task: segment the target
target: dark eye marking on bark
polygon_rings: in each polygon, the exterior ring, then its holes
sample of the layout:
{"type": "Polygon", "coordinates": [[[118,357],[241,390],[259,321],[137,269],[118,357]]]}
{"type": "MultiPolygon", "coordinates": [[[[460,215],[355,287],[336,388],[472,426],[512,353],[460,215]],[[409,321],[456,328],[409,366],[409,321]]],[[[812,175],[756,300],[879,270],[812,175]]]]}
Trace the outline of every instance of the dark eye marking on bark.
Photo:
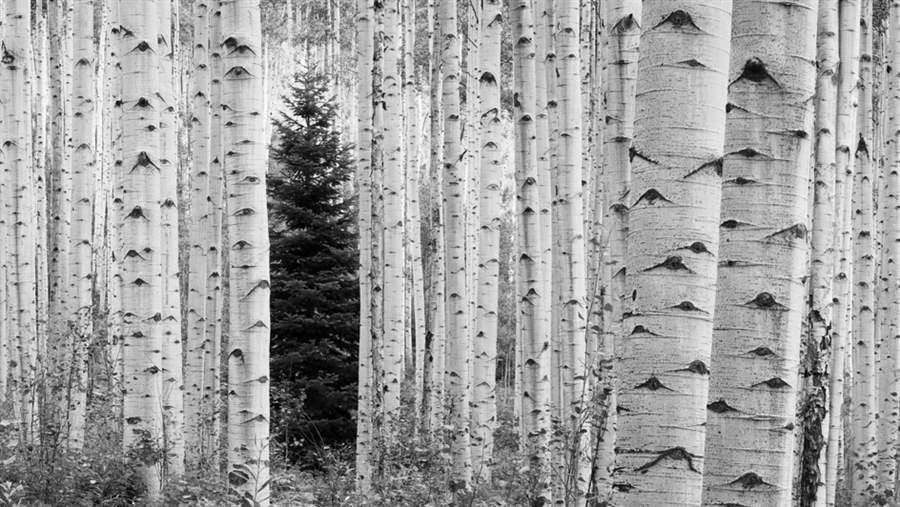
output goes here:
{"type": "Polygon", "coordinates": [[[751,226],[752,224],[746,222],[742,222],[734,219],[730,219],[721,223],[720,226],[721,228],[730,229],[736,229],[742,227],[751,226]]]}
{"type": "Polygon", "coordinates": [[[765,240],[784,240],[788,241],[801,240],[806,238],[808,230],[805,224],[801,223],[797,223],[786,228],[766,236],[765,240]]]}
{"type": "Polygon", "coordinates": [[[672,271],[685,271],[689,273],[693,273],[695,272],[685,265],[681,256],[670,256],[664,261],[656,265],[644,269],[641,271],[647,272],[659,269],[666,269],[672,271]]]}
{"type": "Polygon", "coordinates": [[[684,371],[690,372],[702,375],[709,375],[709,370],[704,362],[700,360],[696,360],[689,363],[688,367],[676,370],[674,370],[675,372],[684,371]]]}
{"type": "Polygon", "coordinates": [[[705,163],[701,165],[697,168],[684,176],[683,179],[689,178],[706,170],[711,170],[718,176],[722,176],[723,166],[723,158],[721,157],[714,160],[705,163]]]}
{"type": "Polygon", "coordinates": [[[774,487],[774,485],[765,481],[757,474],[753,472],[747,472],[728,484],[731,485],[740,485],[743,489],[748,490],[760,487],[774,487]]]}
{"type": "Polygon", "coordinates": [[[633,162],[635,158],[639,158],[647,161],[654,164],[659,165],[659,162],[643,154],[633,146],[629,150],[629,161],[633,162]]]}
{"type": "Polygon", "coordinates": [[[125,255],[125,259],[130,258],[136,257],[143,260],[145,258],[144,257],[140,255],[137,251],[132,249],[133,250],[129,250],[125,255]]]}
{"type": "Polygon", "coordinates": [[[683,10],[675,10],[667,15],[663,20],[653,27],[655,29],[661,27],[666,24],[669,24],[676,28],[686,30],[690,29],[696,31],[702,31],[693,20],[689,13],[688,13],[683,10]]]}
{"type": "Polygon", "coordinates": [[[747,353],[761,357],[767,357],[776,355],[774,351],[767,347],[758,347],[750,351],[747,353]]]}
{"type": "Polygon", "coordinates": [[[134,171],[137,167],[152,167],[159,170],[159,167],[152,161],[147,153],[142,151],[138,155],[137,160],[135,164],[130,171],[134,171]]]}
{"type": "Polygon", "coordinates": [[[675,391],[662,384],[661,382],[656,376],[652,376],[646,381],[636,386],[635,385],[635,389],[647,389],[652,391],[656,391],[662,389],[673,392],[675,391]]]}
{"type": "Polygon", "coordinates": [[[231,486],[239,487],[247,483],[250,477],[248,473],[243,471],[235,470],[231,470],[228,475],[228,481],[231,486]]]}
{"type": "Polygon", "coordinates": [[[618,482],[611,485],[613,489],[619,492],[626,493],[636,488],[632,484],[624,482],[618,482]]]}
{"type": "Polygon", "coordinates": [[[733,407],[731,407],[725,400],[721,399],[707,405],[707,409],[715,413],[721,414],[731,412],[741,412],[733,407]]]}
{"type": "Polygon", "coordinates": [[[632,411],[632,410],[626,407],[621,405],[617,405],[616,408],[616,413],[628,413],[632,411]]]}
{"type": "Polygon", "coordinates": [[[648,205],[654,205],[657,201],[661,201],[667,203],[673,203],[665,197],[657,190],[652,188],[648,190],[641,196],[638,199],[632,206],[633,209],[636,206],[642,201],[646,201],[648,205]]]}
{"type": "Polygon", "coordinates": [[[723,184],[732,184],[740,186],[752,184],[757,183],[757,181],[753,179],[750,179],[742,177],[738,177],[736,178],[724,181],[723,184]]]}
{"type": "Polygon", "coordinates": [[[639,472],[648,470],[661,462],[665,459],[683,461],[687,464],[689,471],[698,472],[693,463],[693,459],[696,457],[687,451],[682,447],[676,447],[660,452],[656,458],[649,462],[635,469],[635,472],[639,472]]]}
{"type": "Polygon", "coordinates": [[[242,66],[235,66],[230,69],[225,73],[224,78],[228,80],[236,80],[249,79],[253,77],[252,73],[242,66]]]}
{"type": "Polygon", "coordinates": [[[677,305],[675,305],[668,308],[672,309],[676,309],[684,311],[692,312],[696,312],[708,314],[709,313],[697,307],[693,302],[689,301],[683,301],[677,305]]]}
{"type": "Polygon", "coordinates": [[[726,156],[730,156],[735,155],[740,157],[751,158],[760,158],[771,159],[772,157],[768,156],[757,150],[751,147],[747,147],[740,150],[733,151],[726,154],[726,156]]]}
{"type": "Polygon", "coordinates": [[[628,208],[624,203],[620,202],[616,202],[610,206],[611,211],[612,211],[617,214],[622,214],[628,211],[628,208]]]}
{"type": "Polygon", "coordinates": [[[775,389],[779,389],[791,386],[788,383],[782,379],[778,377],[774,377],[762,382],[752,385],[752,387],[760,387],[765,386],[769,388],[775,389]]]}
{"type": "Polygon", "coordinates": [[[135,425],[140,423],[142,422],[142,418],[140,417],[135,416],[131,417],[128,417],[125,419],[127,424],[131,425],[135,425]]]}
{"type": "Polygon", "coordinates": [[[640,25],[637,21],[633,14],[628,15],[620,19],[614,24],[610,30],[611,33],[618,34],[623,34],[635,29],[639,29],[640,25]]]}
{"type": "Polygon", "coordinates": [[[764,62],[759,59],[754,57],[746,61],[741,73],[729,86],[733,85],[741,81],[746,80],[758,84],[773,85],[778,88],[782,88],[782,86],[771,74],[768,70],[764,62]]]}
{"type": "Polygon", "coordinates": [[[248,330],[258,328],[268,329],[268,325],[259,319],[258,321],[248,328],[248,330]]]}
{"type": "Polygon", "coordinates": [[[765,292],[761,292],[752,300],[746,303],[746,306],[753,306],[761,309],[782,311],[787,310],[787,307],[777,302],[775,298],[771,293],[765,292]]]}
{"type": "Polygon", "coordinates": [[[6,65],[10,65],[14,63],[16,59],[15,55],[7,49],[5,43],[0,46],[0,50],[3,54],[1,59],[0,57],[0,63],[6,65]]]}
{"type": "Polygon", "coordinates": [[[867,144],[862,134],[860,134],[858,140],[856,151],[856,154],[865,153],[867,157],[869,153],[867,144]]]}
{"type": "Polygon", "coordinates": [[[149,220],[147,216],[144,214],[143,209],[139,206],[135,206],[132,210],[126,217],[130,219],[141,218],[149,220]]]}
{"type": "Polygon", "coordinates": [[[659,335],[647,329],[644,325],[638,325],[633,328],[633,329],[630,334],[632,335],[639,334],[647,334],[653,336],[659,336],[659,335]]]}
{"type": "Polygon", "coordinates": [[[709,68],[704,64],[696,59],[690,59],[688,60],[680,61],[675,64],[679,66],[684,66],[694,68],[709,68]]]}
{"type": "Polygon", "coordinates": [[[136,51],[139,52],[143,52],[152,51],[152,49],[148,42],[144,41],[140,41],[133,49],[132,52],[136,51]]]}

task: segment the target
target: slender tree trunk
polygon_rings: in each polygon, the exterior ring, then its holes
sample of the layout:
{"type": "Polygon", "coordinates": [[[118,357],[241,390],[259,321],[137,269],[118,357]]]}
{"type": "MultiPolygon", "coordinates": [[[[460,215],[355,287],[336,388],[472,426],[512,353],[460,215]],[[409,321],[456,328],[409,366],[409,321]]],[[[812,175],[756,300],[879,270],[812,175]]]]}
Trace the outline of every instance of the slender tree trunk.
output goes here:
{"type": "Polygon", "coordinates": [[[786,505],[790,504],[798,366],[805,297],[804,278],[807,272],[807,217],[813,104],[809,100],[815,89],[815,40],[818,0],[810,0],[794,9],[775,1],[752,4],[736,2],[733,15],[732,48],[722,192],[719,264],[710,380],[703,499],[704,505],[735,503],[786,505]],[[755,446],[765,441],[764,450],[755,446]]]}
{"type": "Polygon", "coordinates": [[[632,296],[622,323],[627,336],[620,354],[622,382],[618,402],[617,460],[613,502],[618,505],[693,505],[700,504],[711,343],[712,339],[719,223],[720,182],[725,128],[725,113],[731,20],[731,1],[696,0],[674,4],[664,0],[648,0],[643,3],[645,25],[641,39],[641,58],[638,72],[632,185],[630,198],[626,293],[632,296]]]}
{"type": "Polygon", "coordinates": [[[473,436],[473,467],[479,480],[490,483],[493,460],[493,434],[496,427],[496,373],[499,299],[499,285],[502,185],[502,131],[500,90],[501,76],[500,50],[503,20],[500,0],[488,0],[483,3],[480,21],[479,82],[481,142],[480,152],[479,203],[477,322],[473,342],[473,436]]]}
{"type": "Polygon", "coordinates": [[[513,59],[514,87],[515,150],[518,225],[517,286],[517,300],[519,304],[518,331],[521,335],[521,390],[518,394],[521,398],[521,422],[530,477],[533,481],[533,501],[546,506],[551,500],[549,451],[551,426],[550,401],[550,347],[548,329],[548,306],[545,301],[549,296],[542,238],[541,198],[538,179],[538,160],[536,132],[537,102],[535,52],[535,31],[533,11],[528,0],[519,0],[510,5],[511,26],[514,49],[513,59]]]}
{"type": "Polygon", "coordinates": [[[360,235],[359,244],[360,265],[359,270],[360,297],[359,376],[356,475],[357,491],[363,495],[369,494],[372,486],[372,445],[373,441],[372,426],[372,388],[373,362],[372,358],[371,269],[372,255],[371,232],[372,197],[371,185],[373,128],[372,121],[373,99],[372,75],[374,31],[373,4],[372,0],[360,0],[358,4],[357,27],[358,46],[357,63],[357,77],[359,112],[358,116],[357,167],[357,184],[359,196],[358,226],[360,235]]]}
{"type": "Polygon", "coordinates": [[[226,182],[226,231],[229,268],[231,276],[228,299],[229,330],[228,373],[228,468],[230,485],[245,500],[263,506],[269,505],[269,334],[270,330],[269,299],[269,248],[265,186],[266,158],[265,119],[261,114],[263,97],[260,12],[258,0],[236,0],[229,4],[222,4],[222,97],[223,113],[222,144],[225,152],[224,171],[226,182]]]}
{"type": "MultiPolygon", "coordinates": [[[[159,65],[158,38],[158,3],[154,0],[121,0],[121,16],[123,33],[122,76],[122,146],[123,156],[117,176],[121,190],[122,208],[117,221],[122,224],[117,253],[121,290],[122,329],[124,340],[124,411],[125,426],[123,444],[126,450],[145,448],[160,449],[162,442],[162,342],[163,288],[161,283],[163,266],[160,207],[160,159],[163,155],[160,136],[157,131],[159,123],[158,74],[159,65]]],[[[161,485],[161,464],[156,453],[146,453],[139,470],[150,497],[158,496],[161,485]]]]}

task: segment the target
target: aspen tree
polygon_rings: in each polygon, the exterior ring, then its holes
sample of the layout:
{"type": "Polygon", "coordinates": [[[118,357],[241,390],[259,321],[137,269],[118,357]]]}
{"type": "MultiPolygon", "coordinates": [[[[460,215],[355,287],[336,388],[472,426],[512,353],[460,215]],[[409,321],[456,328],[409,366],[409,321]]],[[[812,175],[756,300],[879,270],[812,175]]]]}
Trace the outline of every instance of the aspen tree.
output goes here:
{"type": "Polygon", "coordinates": [[[581,88],[580,23],[581,6],[578,0],[567,0],[556,3],[556,31],[559,116],[559,155],[557,208],[559,212],[559,249],[560,305],[559,337],[561,349],[561,405],[566,438],[566,504],[585,505],[590,471],[585,405],[587,366],[586,362],[587,272],[585,262],[583,199],[582,184],[583,179],[582,92],[581,88]]]}
{"type": "Polygon", "coordinates": [[[533,13],[529,0],[518,0],[510,5],[511,26],[514,51],[513,58],[515,122],[515,151],[518,224],[517,293],[522,364],[520,371],[522,375],[521,390],[518,394],[521,399],[521,422],[529,471],[536,482],[533,495],[545,505],[551,501],[549,460],[551,423],[550,404],[550,347],[548,329],[548,307],[544,301],[549,296],[542,238],[541,198],[538,180],[538,161],[536,131],[537,101],[535,53],[535,30],[533,13]]]}
{"type": "Polygon", "coordinates": [[[210,138],[211,130],[210,91],[209,17],[210,9],[206,0],[199,0],[193,4],[194,43],[193,48],[193,72],[191,76],[192,103],[190,148],[192,157],[190,202],[191,210],[188,294],[188,328],[186,348],[184,404],[185,412],[184,426],[186,459],[189,466],[198,466],[208,451],[210,443],[206,422],[215,408],[211,398],[204,397],[205,385],[205,372],[210,362],[219,360],[213,355],[212,342],[208,340],[206,307],[207,289],[207,231],[210,226],[211,211],[207,202],[210,180],[210,138]]]}
{"type": "Polygon", "coordinates": [[[125,423],[123,442],[125,449],[152,449],[143,454],[139,470],[150,497],[159,495],[161,483],[161,465],[156,452],[162,445],[161,377],[162,369],[162,331],[161,327],[163,296],[160,200],[160,175],[161,140],[157,131],[159,122],[158,77],[159,66],[158,37],[158,3],[154,0],[121,0],[122,40],[122,160],[117,173],[122,203],[117,221],[121,222],[117,253],[121,290],[122,331],[124,342],[123,358],[124,404],[123,408],[125,423]]]}
{"type": "Polygon", "coordinates": [[[422,420],[424,401],[425,317],[425,310],[421,237],[421,214],[419,197],[420,191],[418,147],[420,138],[418,106],[414,57],[415,35],[415,0],[403,0],[404,30],[404,97],[406,114],[404,126],[404,135],[406,139],[406,209],[409,231],[407,235],[407,254],[410,272],[414,345],[414,383],[414,423],[417,431],[422,425],[422,420]]]}
{"type": "Polygon", "coordinates": [[[399,0],[388,0],[384,4],[383,58],[384,70],[382,80],[384,122],[382,126],[384,163],[383,167],[384,239],[383,275],[384,279],[384,337],[382,371],[383,430],[385,438],[392,439],[399,429],[400,393],[404,370],[404,313],[405,309],[404,258],[404,215],[405,197],[403,185],[404,165],[402,146],[402,79],[401,70],[402,26],[399,0]]]}
{"type": "Polygon", "coordinates": [[[815,89],[815,31],[818,0],[810,0],[794,9],[777,2],[735,3],[733,15],[732,45],[722,193],[719,262],[711,364],[703,497],[704,504],[739,503],[782,505],[790,504],[797,383],[805,293],[807,215],[813,105],[809,100],[815,89]]]}
{"type": "Polygon", "coordinates": [[[357,183],[359,195],[358,227],[360,232],[359,246],[360,258],[359,276],[360,290],[360,339],[358,375],[359,379],[356,469],[356,486],[359,493],[366,494],[371,490],[372,458],[372,386],[373,364],[372,358],[371,271],[372,254],[371,233],[372,192],[371,186],[373,126],[372,121],[373,98],[372,77],[374,30],[373,9],[375,4],[370,0],[359,0],[357,20],[358,53],[357,58],[357,98],[359,104],[356,153],[357,157],[357,183]]]}
{"type": "Polygon", "coordinates": [[[805,339],[802,377],[805,381],[802,398],[798,404],[800,424],[800,455],[796,457],[800,470],[798,497],[811,501],[816,495],[814,489],[825,469],[819,469],[819,458],[825,454],[824,445],[828,422],[825,409],[827,401],[830,350],[819,346],[829,343],[832,324],[832,311],[833,273],[835,262],[835,246],[833,233],[837,219],[835,212],[836,192],[835,181],[837,168],[835,155],[837,92],[835,77],[838,63],[838,43],[837,39],[838,19],[837,2],[830,0],[820,0],[817,27],[817,65],[819,70],[816,83],[815,150],[811,249],[810,298],[807,332],[805,339]]]}
{"type": "Polygon", "coordinates": [[[499,283],[502,187],[502,131],[500,90],[501,76],[500,50],[503,20],[500,0],[483,1],[480,23],[479,73],[480,125],[481,129],[479,210],[477,318],[473,342],[473,411],[472,416],[473,468],[478,479],[489,482],[493,463],[493,434],[496,424],[496,371],[499,301],[499,283]]]}
{"type": "Polygon", "coordinates": [[[221,3],[222,41],[222,139],[226,185],[226,231],[230,280],[228,296],[229,327],[228,376],[228,459],[229,483],[242,499],[263,506],[269,505],[269,334],[270,330],[269,299],[269,250],[265,183],[266,161],[265,118],[260,115],[263,97],[260,12],[258,0],[237,0],[229,4],[221,3]]]}
{"type": "Polygon", "coordinates": [[[700,503],[705,433],[709,358],[712,338],[719,223],[720,172],[722,164],[732,2],[701,0],[678,2],[648,0],[643,3],[645,25],[641,38],[640,57],[636,94],[636,111],[627,249],[626,293],[631,297],[623,319],[625,338],[621,358],[616,476],[612,503],[619,505],[695,505],[700,503]]]}
{"type": "Polygon", "coordinates": [[[84,432],[86,401],[88,348],[92,331],[92,281],[93,229],[96,156],[95,143],[96,138],[95,125],[96,111],[94,69],[96,58],[93,41],[94,33],[94,0],[76,0],[73,27],[74,30],[73,109],[72,143],[74,147],[72,169],[72,227],[68,250],[70,258],[71,293],[73,314],[71,329],[72,338],[69,401],[69,445],[74,448],[80,448],[84,440],[84,432]]]}
{"type": "Polygon", "coordinates": [[[887,150],[885,167],[886,185],[884,196],[885,221],[882,257],[885,261],[882,266],[882,279],[886,287],[886,312],[881,331],[879,387],[878,391],[880,416],[878,420],[877,447],[878,474],[876,483],[880,494],[893,496],[896,470],[896,449],[899,413],[897,407],[900,385],[900,313],[900,292],[896,259],[900,258],[899,234],[897,228],[900,218],[898,207],[900,195],[900,181],[897,174],[900,157],[900,92],[895,81],[900,69],[900,1],[892,0],[890,4],[888,41],[890,46],[887,50],[889,58],[886,74],[887,80],[892,83],[888,100],[887,150]]]}
{"type": "Polygon", "coordinates": [[[163,278],[162,349],[163,372],[162,383],[162,406],[164,413],[164,444],[167,456],[166,463],[166,474],[175,478],[183,474],[185,457],[183,423],[184,419],[183,400],[183,370],[182,366],[181,317],[178,254],[179,241],[178,228],[178,163],[177,96],[174,89],[175,67],[174,50],[172,40],[173,10],[171,0],[162,0],[159,4],[159,33],[158,37],[160,118],[159,129],[162,154],[158,163],[160,169],[161,189],[159,205],[161,209],[163,278]]]}
{"type": "MultiPolygon", "coordinates": [[[[604,277],[607,284],[605,299],[595,305],[609,304],[603,326],[601,353],[598,364],[602,369],[600,390],[608,397],[604,406],[596,408],[607,412],[601,416],[604,423],[596,450],[594,479],[600,498],[607,498],[611,491],[610,476],[612,472],[616,434],[616,405],[615,364],[616,344],[621,342],[623,335],[622,325],[623,301],[625,282],[625,255],[627,224],[627,200],[631,177],[631,163],[629,155],[634,135],[635,103],[635,89],[638,65],[642,6],[639,0],[615,0],[602,6],[609,21],[608,46],[599,48],[600,53],[605,52],[608,69],[603,84],[606,100],[606,134],[603,140],[604,151],[603,155],[604,167],[602,177],[603,199],[596,212],[602,218],[608,237],[607,250],[602,268],[608,275],[604,277]]],[[[599,65],[595,64],[597,75],[602,74],[599,65]]]]}
{"type": "Polygon", "coordinates": [[[210,81],[210,159],[207,197],[209,220],[205,242],[208,246],[206,253],[206,300],[205,315],[207,341],[210,345],[211,359],[205,367],[203,400],[210,408],[205,421],[209,446],[206,453],[209,460],[214,461],[218,450],[222,423],[218,413],[224,412],[223,399],[219,396],[222,384],[221,365],[223,343],[225,296],[222,282],[224,270],[223,230],[225,189],[223,130],[222,83],[223,69],[222,48],[220,44],[222,29],[221,2],[210,4],[211,12],[209,17],[210,81]]]}
{"type": "Polygon", "coordinates": [[[431,281],[430,285],[431,301],[429,306],[430,314],[428,321],[428,338],[429,346],[427,362],[430,366],[426,404],[428,408],[428,428],[435,436],[444,423],[445,371],[446,361],[446,266],[445,261],[443,164],[444,114],[442,109],[443,81],[441,63],[442,56],[439,41],[440,33],[439,2],[430,3],[429,22],[431,26],[430,30],[429,45],[432,58],[429,63],[430,67],[430,193],[431,197],[430,226],[432,233],[430,248],[431,281]]]}
{"type": "Polygon", "coordinates": [[[876,490],[875,434],[877,428],[874,409],[878,406],[875,386],[875,271],[875,216],[873,186],[875,182],[872,157],[869,152],[872,141],[872,71],[871,52],[872,36],[870,27],[872,8],[871,0],[864,0],[860,26],[862,43],[860,65],[860,105],[858,115],[859,137],[855,151],[856,170],[854,187],[853,240],[853,344],[852,361],[854,372],[852,388],[851,425],[852,442],[848,446],[850,457],[850,467],[847,473],[853,492],[852,501],[854,505],[867,505],[872,501],[870,495],[876,490]]]}
{"type": "Polygon", "coordinates": [[[457,8],[455,2],[441,2],[439,11],[441,40],[442,71],[443,153],[443,176],[446,259],[447,324],[446,329],[447,413],[451,433],[452,481],[454,488],[464,489],[469,487],[472,473],[469,422],[470,343],[468,333],[470,322],[467,298],[465,233],[466,215],[466,185],[463,158],[460,97],[460,40],[457,25],[457,8]]]}

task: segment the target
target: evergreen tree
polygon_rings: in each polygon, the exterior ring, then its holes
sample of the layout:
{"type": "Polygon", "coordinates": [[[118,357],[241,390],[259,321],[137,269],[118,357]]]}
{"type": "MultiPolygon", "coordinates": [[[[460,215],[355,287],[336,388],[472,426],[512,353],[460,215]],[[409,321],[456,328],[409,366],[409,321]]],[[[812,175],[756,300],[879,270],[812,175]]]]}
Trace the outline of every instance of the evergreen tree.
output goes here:
{"type": "Polygon", "coordinates": [[[358,317],[357,261],[354,206],[350,196],[352,169],[350,146],[342,144],[336,128],[337,112],[334,98],[329,94],[327,77],[314,71],[298,73],[285,99],[287,109],[275,123],[275,140],[272,152],[273,167],[269,178],[272,297],[272,323],[273,433],[286,447],[292,459],[313,445],[351,441],[356,435],[352,415],[356,404],[358,317]]]}

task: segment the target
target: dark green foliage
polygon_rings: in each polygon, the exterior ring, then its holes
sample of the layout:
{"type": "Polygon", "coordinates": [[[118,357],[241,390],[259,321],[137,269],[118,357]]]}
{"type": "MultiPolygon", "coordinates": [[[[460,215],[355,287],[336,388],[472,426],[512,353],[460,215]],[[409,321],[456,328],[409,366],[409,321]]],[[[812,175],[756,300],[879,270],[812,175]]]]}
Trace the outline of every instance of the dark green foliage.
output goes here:
{"type": "Polygon", "coordinates": [[[295,460],[309,449],[311,441],[330,443],[351,441],[356,433],[352,417],[356,404],[356,350],[358,339],[358,291],[354,202],[349,198],[352,167],[350,147],[342,143],[335,129],[337,110],[325,76],[311,72],[297,74],[286,100],[288,109],[275,124],[276,139],[272,151],[273,166],[269,180],[272,296],[272,326],[273,432],[286,450],[289,460],[295,460]]]}

